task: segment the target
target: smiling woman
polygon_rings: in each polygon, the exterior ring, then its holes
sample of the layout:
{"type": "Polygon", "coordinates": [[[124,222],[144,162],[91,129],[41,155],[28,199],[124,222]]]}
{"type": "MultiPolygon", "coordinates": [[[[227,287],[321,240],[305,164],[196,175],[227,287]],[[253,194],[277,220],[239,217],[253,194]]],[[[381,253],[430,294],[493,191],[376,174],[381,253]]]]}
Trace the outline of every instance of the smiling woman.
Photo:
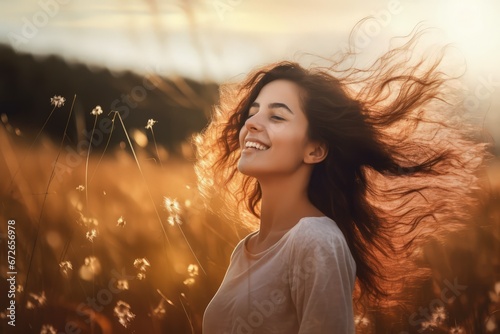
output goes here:
{"type": "Polygon", "coordinates": [[[215,190],[223,200],[223,214],[233,213],[244,225],[259,228],[243,239],[234,249],[228,270],[219,289],[205,311],[204,334],[219,333],[355,333],[354,313],[366,306],[392,307],[405,305],[408,301],[404,292],[429,272],[418,267],[419,248],[424,242],[463,227],[470,207],[476,204],[471,192],[480,183],[476,175],[489,156],[487,144],[472,140],[466,124],[449,122],[458,115],[445,75],[438,69],[443,57],[420,59],[412,63],[411,54],[421,34],[416,33],[401,47],[390,50],[367,69],[338,70],[343,63],[335,63],[329,68],[303,68],[298,63],[282,62],[257,70],[236,91],[228,87],[222,90],[221,103],[204,133],[197,138],[198,154],[197,171],[201,192],[209,197],[215,190]]]}

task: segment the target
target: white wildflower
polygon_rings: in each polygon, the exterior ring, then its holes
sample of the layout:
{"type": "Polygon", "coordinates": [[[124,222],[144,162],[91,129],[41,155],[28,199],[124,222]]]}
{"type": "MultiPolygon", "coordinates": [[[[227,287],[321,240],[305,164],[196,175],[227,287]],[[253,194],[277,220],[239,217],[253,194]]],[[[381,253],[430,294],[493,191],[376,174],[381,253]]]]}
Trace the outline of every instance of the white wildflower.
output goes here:
{"type": "Polygon", "coordinates": [[[370,322],[368,318],[359,316],[360,315],[356,315],[354,318],[355,326],[358,327],[364,327],[368,326],[370,322]]]}
{"type": "Polygon", "coordinates": [[[43,325],[41,329],[40,334],[57,334],[57,332],[55,328],[51,325],[48,324],[44,325],[43,325]]]}
{"type": "Polygon", "coordinates": [[[186,279],[183,282],[184,285],[189,286],[193,285],[195,283],[195,279],[191,277],[186,279]]]}
{"type": "Polygon", "coordinates": [[[117,221],[117,226],[120,227],[125,227],[126,223],[126,222],[123,217],[124,216],[120,216],[117,221]]]}
{"type": "Polygon", "coordinates": [[[164,301],[165,300],[161,299],[159,304],[158,305],[153,311],[153,316],[157,317],[158,318],[162,318],[165,316],[166,312],[166,310],[164,305],[164,301]]]}
{"type": "Polygon", "coordinates": [[[123,291],[124,290],[128,290],[129,288],[129,284],[127,280],[125,279],[121,279],[117,281],[117,287],[118,289],[123,291]]]}
{"type": "Polygon", "coordinates": [[[199,269],[198,271],[198,266],[195,264],[189,264],[188,269],[187,268],[189,275],[189,276],[194,277],[194,276],[198,276],[199,272],[198,274],[199,269]]]}
{"type": "Polygon", "coordinates": [[[158,122],[153,119],[148,119],[147,124],[145,127],[147,129],[152,129],[153,125],[158,122]]]}
{"type": "Polygon", "coordinates": [[[465,332],[463,328],[464,327],[457,326],[452,328],[451,328],[449,333],[452,334],[465,334],[465,332]]]}
{"type": "Polygon", "coordinates": [[[436,323],[432,321],[425,321],[421,323],[421,331],[423,331],[429,329],[433,327],[436,327],[436,323]]]}
{"type": "Polygon", "coordinates": [[[64,104],[66,100],[64,97],[60,96],[53,96],[55,97],[51,98],[51,104],[55,106],[56,107],[62,107],[64,104]]]}
{"type": "Polygon", "coordinates": [[[166,197],[164,199],[164,204],[169,214],[169,216],[167,219],[169,225],[173,226],[176,224],[182,224],[182,219],[181,221],[180,215],[182,212],[180,205],[177,199],[173,199],[166,197]]]}
{"type": "Polygon", "coordinates": [[[114,315],[117,317],[120,324],[126,328],[129,324],[135,317],[135,314],[131,312],[131,308],[129,304],[125,302],[120,300],[120,302],[119,300],[114,308],[114,315]]]}
{"type": "Polygon", "coordinates": [[[101,272],[101,266],[100,262],[98,258],[94,256],[89,256],[84,259],[84,265],[81,266],[79,272],[80,277],[85,280],[89,281],[91,280],[97,275],[101,272]]]}
{"type": "Polygon", "coordinates": [[[181,214],[181,208],[179,202],[178,203],[177,199],[173,199],[166,197],[165,196],[164,203],[166,208],[170,214],[181,214]]]}
{"type": "Polygon", "coordinates": [[[67,276],[69,272],[69,271],[73,269],[72,264],[70,261],[64,261],[60,263],[59,264],[60,268],[62,273],[67,276]]]}
{"type": "Polygon", "coordinates": [[[39,306],[40,307],[45,305],[47,301],[44,290],[40,295],[33,293],[29,293],[29,295],[36,303],[28,301],[28,303],[27,304],[27,308],[34,308],[37,306],[39,306]],[[28,304],[32,304],[30,305],[28,305],[28,304]]]}
{"type": "Polygon", "coordinates": [[[95,218],[89,217],[85,217],[80,211],[80,222],[83,226],[88,227],[94,226],[98,226],[99,224],[98,220],[95,218]]]}
{"type": "Polygon", "coordinates": [[[179,215],[175,214],[177,215],[170,215],[167,219],[168,224],[172,226],[176,225],[177,224],[181,225],[182,224],[182,220],[181,220],[179,215]]]}
{"type": "Polygon", "coordinates": [[[445,308],[440,306],[441,307],[436,307],[432,315],[432,321],[439,325],[445,320],[446,320],[447,316],[445,310],[445,308]]]}
{"type": "Polygon", "coordinates": [[[86,234],[86,238],[91,242],[93,242],[94,238],[97,237],[97,231],[96,229],[92,229],[92,230],[87,232],[86,234]]]}
{"type": "Polygon", "coordinates": [[[134,267],[138,268],[140,272],[141,271],[146,271],[147,267],[150,267],[150,262],[145,258],[138,258],[134,260],[134,267]]]}
{"type": "Polygon", "coordinates": [[[102,114],[103,112],[103,111],[100,105],[97,105],[91,112],[91,114],[96,116],[102,114]]]}

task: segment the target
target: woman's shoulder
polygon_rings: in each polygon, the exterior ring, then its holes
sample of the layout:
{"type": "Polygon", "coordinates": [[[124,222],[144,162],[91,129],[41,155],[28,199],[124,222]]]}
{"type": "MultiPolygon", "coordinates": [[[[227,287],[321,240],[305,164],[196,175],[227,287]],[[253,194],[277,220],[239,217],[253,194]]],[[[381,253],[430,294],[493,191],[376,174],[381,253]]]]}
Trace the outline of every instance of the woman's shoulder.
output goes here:
{"type": "Polygon", "coordinates": [[[348,249],[348,246],[345,237],[335,221],[327,216],[320,217],[304,217],[297,223],[289,237],[289,242],[291,247],[299,251],[303,251],[305,249],[323,247],[337,249],[348,249]]]}
{"type": "Polygon", "coordinates": [[[301,219],[292,233],[289,237],[289,247],[290,251],[289,255],[293,262],[300,262],[312,258],[319,262],[331,263],[335,261],[346,264],[352,268],[352,272],[354,272],[356,265],[350,249],[342,232],[335,221],[328,217],[308,217],[301,219]]]}
{"type": "Polygon", "coordinates": [[[293,235],[294,239],[303,239],[308,242],[310,241],[317,240],[329,239],[333,237],[339,237],[344,239],[344,236],[337,224],[334,220],[326,216],[322,216],[320,217],[305,217],[300,220],[297,224],[293,230],[293,235]]]}

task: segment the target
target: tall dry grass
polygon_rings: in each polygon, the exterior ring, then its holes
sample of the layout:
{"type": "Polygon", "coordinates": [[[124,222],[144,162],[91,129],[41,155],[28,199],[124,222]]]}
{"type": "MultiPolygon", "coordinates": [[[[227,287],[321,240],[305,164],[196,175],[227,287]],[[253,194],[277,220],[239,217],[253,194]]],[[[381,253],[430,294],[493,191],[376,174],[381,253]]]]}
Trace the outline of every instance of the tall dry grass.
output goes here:
{"type": "MultiPolygon", "coordinates": [[[[65,148],[72,143],[54,143],[41,135],[33,146],[22,145],[19,136],[4,124],[0,129],[0,187],[1,191],[0,230],[5,238],[7,220],[14,219],[16,223],[17,306],[17,329],[38,333],[45,324],[63,332],[68,323],[79,328],[82,332],[105,333],[128,331],[155,333],[168,331],[178,333],[200,332],[203,311],[219,284],[225,271],[229,254],[239,238],[232,230],[223,228],[223,222],[209,215],[197,193],[189,143],[184,143],[181,150],[185,156],[170,154],[163,148],[157,148],[152,141],[142,147],[132,138],[136,160],[128,142],[102,153],[103,147],[81,152],[78,156],[65,148]],[[176,202],[178,218],[171,226],[169,219],[172,213],[165,204],[165,197],[176,202]],[[134,317],[121,324],[119,315],[125,305],[129,305],[134,317]],[[116,294],[118,281],[116,271],[126,276],[126,282],[119,283],[129,287],[116,294]],[[137,259],[145,259],[150,266],[133,266],[137,259]],[[97,300],[94,307],[88,298],[97,300]],[[95,318],[88,322],[89,315],[95,318]]],[[[0,266],[2,277],[7,271],[7,261],[3,248],[0,266]]],[[[2,292],[7,290],[6,282],[1,280],[2,292]]],[[[3,320],[2,328],[12,330],[3,320]]],[[[1,303],[0,309],[4,310],[8,304],[1,303]]],[[[7,247],[3,238],[1,248],[7,247]]],[[[113,131],[124,131],[118,127],[113,131]]]]}
{"type": "MultiPolygon", "coordinates": [[[[0,217],[1,246],[0,267],[0,289],[7,292],[6,226],[9,219],[16,220],[16,255],[17,277],[16,308],[17,330],[22,333],[80,332],[89,333],[200,333],[204,309],[220,284],[228,263],[229,255],[236,243],[246,232],[235,224],[210,215],[198,194],[193,167],[193,154],[187,141],[179,147],[180,156],[169,152],[155,142],[153,129],[129,132],[119,147],[108,148],[105,140],[97,147],[79,152],[77,156],[66,147],[78,147],[61,133],[61,142],[54,143],[41,134],[33,145],[24,145],[21,132],[14,129],[3,116],[0,131],[0,192],[1,196],[0,217]]],[[[375,310],[356,318],[358,333],[495,333],[500,327],[500,163],[493,163],[490,168],[482,200],[468,229],[449,236],[444,244],[429,243],[421,252],[421,265],[432,268],[432,276],[420,291],[407,291],[415,300],[414,313],[383,314],[375,310]],[[443,301],[443,289],[456,280],[460,287],[459,293],[443,301]]],[[[0,306],[3,332],[10,333],[14,329],[7,325],[6,299],[0,299],[0,306]]],[[[125,121],[115,119],[115,126],[111,136],[128,128],[125,121]]],[[[158,132],[162,125],[152,123],[158,132]]],[[[57,111],[69,112],[68,108],[57,111]]]]}

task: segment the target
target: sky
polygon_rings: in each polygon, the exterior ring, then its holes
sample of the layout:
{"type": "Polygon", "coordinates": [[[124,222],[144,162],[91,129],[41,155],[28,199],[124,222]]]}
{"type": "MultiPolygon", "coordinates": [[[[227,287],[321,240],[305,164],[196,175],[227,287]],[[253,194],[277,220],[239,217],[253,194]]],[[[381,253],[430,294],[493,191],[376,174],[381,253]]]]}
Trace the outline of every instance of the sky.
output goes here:
{"type": "Polygon", "coordinates": [[[322,56],[330,56],[340,49],[356,22],[367,16],[375,16],[364,28],[370,41],[363,45],[365,56],[373,53],[393,36],[407,34],[418,23],[424,21],[426,25],[438,28],[444,43],[454,43],[461,49],[473,71],[483,71],[486,64],[493,64],[500,54],[500,26],[497,22],[500,11],[500,2],[493,0],[380,0],[360,1],[320,0],[310,1],[286,0],[189,0],[169,1],[147,0],[142,1],[104,0],[20,0],[14,1],[0,0],[0,43],[12,45],[16,50],[42,55],[57,54],[69,60],[96,66],[104,66],[114,70],[129,69],[140,72],[151,71],[182,75],[197,79],[228,80],[257,66],[274,60],[296,58],[299,54],[311,53],[322,56]]]}

